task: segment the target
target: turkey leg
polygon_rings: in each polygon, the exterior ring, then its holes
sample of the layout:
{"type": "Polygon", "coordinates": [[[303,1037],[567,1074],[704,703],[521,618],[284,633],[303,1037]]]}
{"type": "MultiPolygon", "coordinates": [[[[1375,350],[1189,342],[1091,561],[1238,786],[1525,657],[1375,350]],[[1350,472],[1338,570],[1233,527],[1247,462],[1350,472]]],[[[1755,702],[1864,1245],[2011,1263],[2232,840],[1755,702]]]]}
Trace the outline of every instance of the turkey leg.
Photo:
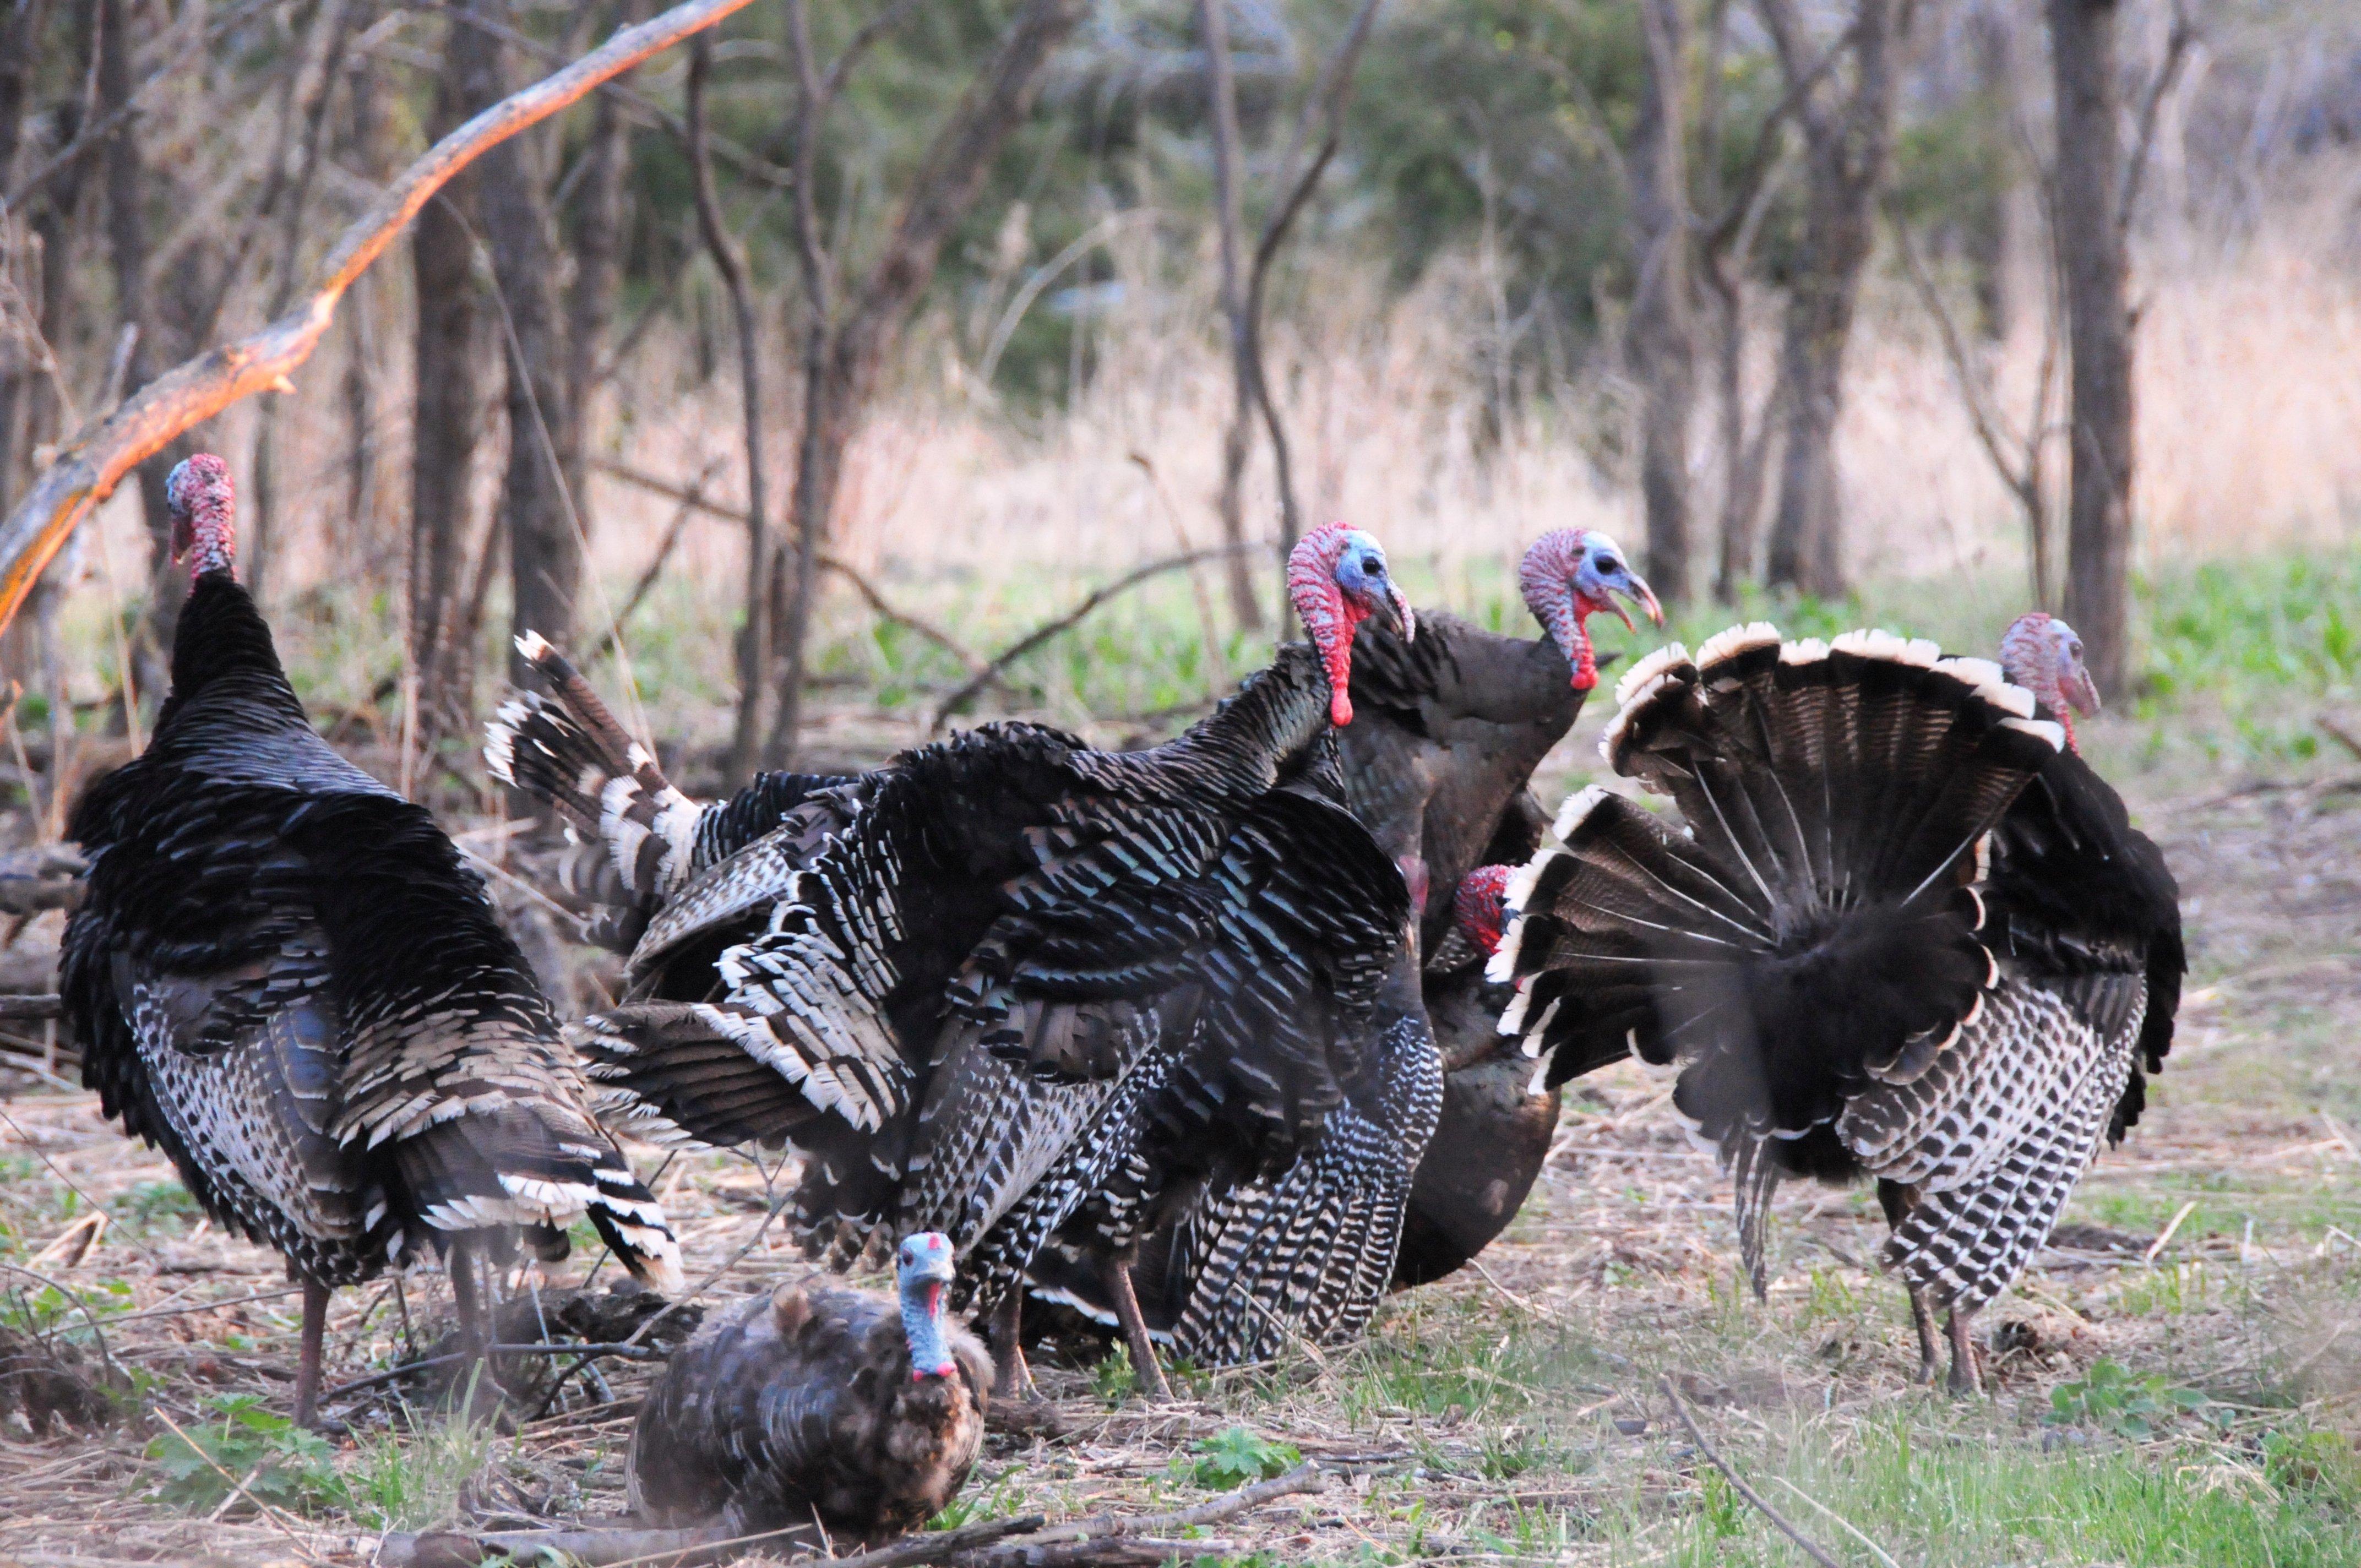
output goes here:
{"type": "Polygon", "coordinates": [[[1981,1386],[1978,1354],[1971,1334],[1971,1313],[1954,1307],[1949,1314],[1947,1323],[1951,1350],[1951,1359],[1946,1389],[1953,1396],[1965,1396],[1979,1392],[1981,1386]]]}
{"type": "Polygon", "coordinates": [[[314,1424],[317,1398],[321,1380],[325,1316],[331,1294],[330,1287],[307,1279],[302,1281],[302,1309],[300,1358],[294,1395],[293,1423],[299,1428],[310,1428],[314,1424]]]}
{"type": "Polygon", "coordinates": [[[1012,1286],[994,1308],[991,1318],[992,1347],[997,1362],[991,1397],[996,1402],[1039,1399],[1022,1350],[1020,1333],[1024,1288],[1021,1280],[1012,1286]]]}
{"type": "Polygon", "coordinates": [[[1939,1341],[1931,1307],[1923,1290],[1916,1286],[1908,1287],[1908,1296],[1920,1352],[1920,1365],[1912,1381],[1929,1386],[1934,1382],[1940,1361],[1939,1341]]]}
{"type": "Polygon", "coordinates": [[[477,1387],[482,1373],[485,1354],[492,1341],[478,1269],[478,1248],[472,1236],[463,1234],[453,1240],[445,1260],[451,1282],[460,1340],[460,1353],[465,1358],[453,1385],[467,1410],[476,1410],[477,1387]]]}
{"type": "Polygon", "coordinates": [[[1135,1291],[1127,1266],[1110,1259],[1101,1264],[1102,1281],[1112,1299],[1123,1329],[1138,1385],[1150,1402],[1169,1402],[1173,1395],[1161,1367],[1135,1291]]]}

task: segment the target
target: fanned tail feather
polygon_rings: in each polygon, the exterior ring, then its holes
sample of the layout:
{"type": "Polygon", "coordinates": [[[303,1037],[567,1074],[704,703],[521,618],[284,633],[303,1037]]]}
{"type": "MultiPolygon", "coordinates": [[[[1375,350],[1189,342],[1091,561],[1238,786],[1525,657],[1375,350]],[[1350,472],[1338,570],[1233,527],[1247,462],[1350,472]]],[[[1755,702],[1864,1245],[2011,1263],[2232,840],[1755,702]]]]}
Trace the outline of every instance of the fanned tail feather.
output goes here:
{"type": "Polygon", "coordinates": [[[706,807],[675,789],[646,750],[625,732],[588,684],[550,642],[531,632],[518,639],[518,651],[551,687],[552,696],[528,691],[513,693],[487,725],[484,758],[492,775],[553,806],[574,828],[601,847],[613,883],[593,867],[571,867],[568,883],[584,895],[609,904],[645,904],[674,889],[691,874],[698,827],[706,807]]]}

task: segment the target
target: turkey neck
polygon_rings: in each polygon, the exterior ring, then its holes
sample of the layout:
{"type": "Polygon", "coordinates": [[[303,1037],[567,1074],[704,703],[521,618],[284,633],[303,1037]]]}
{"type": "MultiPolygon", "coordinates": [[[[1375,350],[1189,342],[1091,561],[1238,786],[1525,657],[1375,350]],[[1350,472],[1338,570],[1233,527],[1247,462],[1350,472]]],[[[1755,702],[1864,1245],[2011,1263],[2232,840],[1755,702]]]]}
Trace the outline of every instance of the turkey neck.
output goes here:
{"type": "Polygon", "coordinates": [[[950,1347],[943,1310],[945,1282],[939,1278],[918,1277],[903,1284],[899,1288],[900,1311],[910,1356],[913,1378],[950,1375],[955,1365],[950,1347]]]}
{"type": "Polygon", "coordinates": [[[1329,732],[1330,680],[1320,655],[1310,643],[1291,642],[1279,647],[1269,665],[1251,675],[1213,713],[1164,748],[1165,754],[1184,766],[1196,765],[1219,775],[1231,792],[1248,798],[1268,789],[1329,732]]]}
{"type": "Polygon", "coordinates": [[[198,576],[181,613],[175,637],[171,666],[172,690],[157,719],[160,734],[179,707],[215,685],[234,687],[240,696],[308,729],[309,720],[284,674],[270,630],[247,590],[225,569],[198,576]]]}

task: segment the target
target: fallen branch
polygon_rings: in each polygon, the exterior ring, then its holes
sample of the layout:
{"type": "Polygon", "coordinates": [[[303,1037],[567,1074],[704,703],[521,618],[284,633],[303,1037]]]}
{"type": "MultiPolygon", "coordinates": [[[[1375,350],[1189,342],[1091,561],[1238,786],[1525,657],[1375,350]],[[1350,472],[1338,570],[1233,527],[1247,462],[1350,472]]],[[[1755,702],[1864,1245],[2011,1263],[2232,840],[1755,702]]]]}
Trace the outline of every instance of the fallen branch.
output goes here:
{"type": "Polygon", "coordinates": [[[56,993],[36,993],[32,994],[0,994],[0,1021],[44,1021],[63,1018],[61,998],[56,993]]]}
{"type": "MultiPolygon", "coordinates": [[[[561,1343],[493,1344],[483,1352],[486,1358],[503,1355],[542,1355],[579,1354],[587,1360],[601,1356],[639,1361],[662,1361],[669,1358],[670,1351],[631,1343],[561,1343]]],[[[454,1352],[411,1361],[331,1388],[320,1396],[322,1402],[394,1381],[415,1373],[474,1359],[473,1352],[454,1352]]]]}
{"type": "MultiPolygon", "coordinates": [[[[882,620],[905,627],[947,652],[972,674],[985,668],[985,661],[937,626],[888,602],[874,581],[844,559],[824,550],[817,555],[818,567],[843,577],[882,620]]],[[[747,512],[707,499],[673,482],[609,459],[596,458],[592,465],[602,473],[719,520],[747,524],[747,512]]]]}
{"type": "Polygon", "coordinates": [[[1246,1511],[1287,1497],[1324,1491],[1328,1478],[1316,1463],[1306,1463],[1275,1479],[1262,1482],[1180,1510],[1157,1515],[1126,1515],[1104,1513],[1042,1530],[1021,1541],[1010,1542],[962,1557],[960,1568],[1046,1568],[1052,1563],[1071,1564],[1125,1560],[1070,1554],[1050,1556],[1045,1549],[1058,1546],[1159,1540],[1179,1536],[1190,1529],[1226,1521],[1246,1511]]]}
{"type": "Polygon", "coordinates": [[[607,44],[567,68],[489,108],[445,137],[403,172],[371,208],[350,225],[322,265],[313,294],[288,314],[239,341],[213,349],[159,377],[66,444],[0,527],[0,632],[5,630],[73,528],[133,469],[186,430],[264,389],[291,391],[291,373],[307,360],[330,325],[342,295],[448,181],[488,149],[557,113],[665,48],[746,6],[752,0],[689,0],[647,23],[618,32],[607,44]]]}
{"type": "MultiPolygon", "coordinates": [[[[526,1557],[545,1560],[553,1553],[594,1568],[631,1568],[661,1563],[664,1568],[686,1568],[718,1562],[762,1543],[791,1539],[807,1545],[816,1534],[809,1524],[754,1534],[726,1535],[723,1527],[664,1530],[634,1527],[488,1532],[447,1530],[385,1536],[378,1560],[382,1568],[475,1568],[488,1559],[526,1557]]],[[[798,1557],[795,1563],[825,1563],[831,1568],[897,1568],[943,1562],[1010,1536],[1037,1530],[1044,1517],[1031,1515],[1013,1519],[989,1521],[950,1531],[919,1534],[875,1550],[848,1557],[798,1557]]]]}
{"type": "Polygon", "coordinates": [[[1153,577],[1214,559],[1251,554],[1267,547],[1250,543],[1193,551],[1143,565],[1085,596],[1071,609],[1042,624],[989,661],[940,705],[929,728],[939,733],[949,718],[992,684],[1012,663],[1077,624],[1110,600],[1153,577]]]}
{"type": "Polygon", "coordinates": [[[1669,1375],[1662,1376],[1660,1384],[1675,1412],[1701,1454],[1727,1478],[1735,1490],[1823,1568],[1842,1568],[1839,1563],[1790,1522],[1748,1485],[1708,1442],[1680,1398],[1669,1375]]]}

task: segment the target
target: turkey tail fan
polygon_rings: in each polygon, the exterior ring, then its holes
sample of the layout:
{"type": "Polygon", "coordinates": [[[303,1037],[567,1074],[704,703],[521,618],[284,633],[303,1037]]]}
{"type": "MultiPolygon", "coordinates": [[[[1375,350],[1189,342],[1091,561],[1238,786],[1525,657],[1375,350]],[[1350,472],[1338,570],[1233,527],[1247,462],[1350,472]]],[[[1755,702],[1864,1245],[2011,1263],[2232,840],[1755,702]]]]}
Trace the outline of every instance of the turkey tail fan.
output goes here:
{"type": "MultiPolygon", "coordinates": [[[[1934,646],[1872,631],[1794,643],[1761,622],[1715,636],[1693,658],[1676,643],[1642,660],[1624,678],[1602,750],[1616,771],[1674,801],[1686,831],[1676,831],[1632,800],[1594,786],[1569,800],[1555,827],[1563,847],[1543,849],[1510,883],[1508,901],[1519,913],[1490,972],[1520,986],[1500,1026],[1551,1059],[1553,1082],[1632,1049],[1647,1062],[1682,1067],[1675,1104],[1717,1143],[1734,1132],[1773,1140],[1767,1155],[1789,1173],[1810,1168],[1818,1142],[1806,1135],[1833,1121],[1852,1092],[1922,1074],[1975,1014],[1999,970],[1982,938],[1984,843],[1993,822],[2063,742],[2058,726],[2032,718],[2034,700],[1985,661],[1942,659],[1934,646]]],[[[1756,1170],[1744,1186],[1767,1200],[1771,1176],[1756,1170]]]]}
{"type": "Polygon", "coordinates": [[[519,652],[550,686],[554,696],[520,691],[504,702],[486,729],[485,762],[493,776],[553,806],[575,828],[603,846],[622,895],[580,867],[570,868],[570,881],[586,883],[577,890],[607,903],[636,903],[650,899],[689,874],[702,807],[670,784],[648,751],[624,731],[587,681],[547,640],[531,631],[516,640],[519,652]]]}

